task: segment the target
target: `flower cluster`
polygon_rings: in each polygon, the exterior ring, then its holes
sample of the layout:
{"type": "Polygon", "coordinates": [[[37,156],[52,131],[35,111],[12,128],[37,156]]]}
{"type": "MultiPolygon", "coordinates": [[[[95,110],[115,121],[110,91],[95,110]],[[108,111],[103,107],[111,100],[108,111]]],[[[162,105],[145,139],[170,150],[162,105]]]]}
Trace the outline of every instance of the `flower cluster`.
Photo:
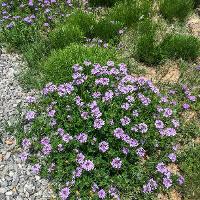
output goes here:
{"type": "MultiPolygon", "coordinates": [[[[120,199],[122,195],[128,191],[138,195],[138,191],[133,190],[136,183],[141,189],[141,199],[145,195],[149,195],[163,188],[167,189],[172,187],[177,183],[181,184],[185,181],[181,175],[173,174],[168,168],[168,164],[178,162],[176,154],[176,146],[175,139],[178,134],[180,124],[174,111],[177,105],[172,98],[173,95],[163,95],[160,91],[151,81],[141,77],[134,77],[128,74],[127,67],[124,63],[117,65],[112,61],[108,61],[106,65],[94,64],[86,60],[82,65],[76,64],[72,67],[71,81],[57,85],[50,83],[45,86],[41,93],[41,99],[36,99],[33,97],[28,97],[27,101],[30,105],[30,109],[25,116],[26,120],[31,123],[31,128],[29,132],[24,133],[24,138],[22,144],[24,151],[21,156],[22,160],[34,160],[33,173],[44,173],[48,171],[50,177],[54,178],[59,181],[58,186],[60,190],[59,194],[61,199],[76,198],[84,198],[88,199],[88,195],[102,199],[113,198],[120,199]],[[32,148],[33,156],[28,150],[32,148]],[[62,189],[59,185],[63,185],[62,189]]],[[[193,100],[196,98],[190,96],[189,98],[193,100]]]]}
{"type": "Polygon", "coordinates": [[[73,2],[70,0],[65,1],[53,0],[40,0],[34,1],[36,0],[18,1],[11,1],[5,0],[0,4],[0,9],[1,13],[0,14],[6,29],[12,29],[15,25],[19,23],[23,23],[29,26],[32,25],[39,24],[47,28],[53,24],[55,20],[60,19],[66,17],[70,14],[65,12],[68,11],[73,7],[73,2]]]}

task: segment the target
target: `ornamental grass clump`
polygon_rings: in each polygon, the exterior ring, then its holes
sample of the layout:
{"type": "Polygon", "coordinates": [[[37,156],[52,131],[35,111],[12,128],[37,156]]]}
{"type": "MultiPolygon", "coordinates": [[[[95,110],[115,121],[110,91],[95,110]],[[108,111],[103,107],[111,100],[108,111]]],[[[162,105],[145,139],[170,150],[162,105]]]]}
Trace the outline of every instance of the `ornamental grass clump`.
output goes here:
{"type": "Polygon", "coordinates": [[[176,19],[181,20],[179,21],[184,21],[192,11],[194,6],[194,1],[192,0],[160,0],[160,11],[163,16],[164,17],[170,21],[176,19]]]}
{"type": "Polygon", "coordinates": [[[179,131],[179,122],[176,116],[176,105],[171,99],[171,95],[167,96],[163,95],[159,90],[151,81],[141,77],[134,77],[128,74],[127,67],[124,63],[116,64],[112,61],[108,61],[104,66],[97,63],[93,65],[90,61],[86,61],[82,64],[75,64],[70,68],[73,72],[71,78],[67,82],[60,84],[49,83],[43,88],[40,99],[33,97],[28,97],[29,108],[25,114],[23,121],[30,125],[29,131],[17,133],[20,141],[23,149],[21,156],[21,160],[32,162],[32,172],[51,179],[54,183],[60,198],[65,199],[123,199],[123,196],[127,194],[137,199],[148,199],[153,198],[153,195],[159,192],[174,188],[176,184],[183,184],[184,178],[179,174],[175,174],[169,170],[168,166],[172,163],[177,163],[176,148],[175,138],[179,131]]]}

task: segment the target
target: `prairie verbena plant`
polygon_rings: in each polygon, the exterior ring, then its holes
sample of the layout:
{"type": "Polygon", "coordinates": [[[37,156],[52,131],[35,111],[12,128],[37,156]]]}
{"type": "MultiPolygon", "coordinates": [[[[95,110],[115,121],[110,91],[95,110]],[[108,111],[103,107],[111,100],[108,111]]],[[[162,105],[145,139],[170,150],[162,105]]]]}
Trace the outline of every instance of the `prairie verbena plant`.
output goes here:
{"type": "Polygon", "coordinates": [[[24,119],[30,126],[29,130],[24,132],[19,132],[17,136],[22,146],[23,150],[20,156],[22,160],[31,162],[33,166],[32,169],[33,173],[48,177],[56,183],[55,185],[61,199],[123,199],[123,195],[128,194],[136,199],[155,199],[153,194],[173,188],[178,184],[183,184],[184,180],[181,174],[174,174],[168,169],[169,163],[177,163],[176,152],[176,138],[179,132],[179,122],[177,118],[177,113],[178,105],[171,99],[173,95],[163,95],[159,90],[151,81],[141,77],[134,77],[128,74],[127,67],[124,63],[116,64],[112,61],[108,61],[105,65],[93,64],[88,60],[81,64],[76,64],[71,67],[72,75],[66,82],[59,84],[48,83],[43,89],[40,98],[28,97],[29,108],[25,114],[24,119]]]}

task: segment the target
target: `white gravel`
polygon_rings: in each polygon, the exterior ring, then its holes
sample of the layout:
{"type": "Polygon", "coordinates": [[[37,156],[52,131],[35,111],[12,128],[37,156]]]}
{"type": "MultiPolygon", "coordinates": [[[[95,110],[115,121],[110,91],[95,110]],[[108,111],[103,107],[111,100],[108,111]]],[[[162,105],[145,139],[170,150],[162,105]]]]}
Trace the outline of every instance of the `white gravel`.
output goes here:
{"type": "Polygon", "coordinates": [[[46,200],[50,199],[54,196],[52,191],[50,188],[50,183],[46,180],[40,178],[39,176],[32,174],[31,169],[30,171],[31,166],[20,161],[18,153],[20,151],[17,148],[15,139],[10,133],[5,131],[4,126],[4,122],[12,123],[12,122],[16,117],[17,109],[17,105],[22,102],[22,106],[24,101],[27,96],[34,92],[27,93],[23,91],[18,82],[16,78],[23,65],[22,60],[19,55],[13,54],[6,54],[4,51],[0,56],[0,200],[46,200]]]}

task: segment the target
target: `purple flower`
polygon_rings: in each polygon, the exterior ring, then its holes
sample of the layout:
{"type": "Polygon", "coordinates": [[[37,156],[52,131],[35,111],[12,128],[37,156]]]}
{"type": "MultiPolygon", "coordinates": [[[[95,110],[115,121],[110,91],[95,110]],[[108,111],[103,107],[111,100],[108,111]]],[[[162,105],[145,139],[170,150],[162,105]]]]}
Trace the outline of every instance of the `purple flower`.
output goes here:
{"type": "Polygon", "coordinates": [[[138,124],[138,127],[141,133],[146,133],[148,131],[148,127],[145,123],[142,123],[138,124]]]}
{"type": "Polygon", "coordinates": [[[35,118],[36,114],[36,112],[34,111],[28,111],[25,118],[29,121],[33,120],[35,118]]]}
{"type": "Polygon", "coordinates": [[[26,99],[26,102],[29,103],[35,103],[36,102],[36,98],[32,96],[28,96],[26,99]]]}
{"type": "Polygon", "coordinates": [[[122,165],[122,162],[120,158],[118,157],[117,157],[113,159],[111,163],[112,167],[116,169],[120,169],[122,165]]]}
{"type": "Polygon", "coordinates": [[[159,163],[158,163],[156,167],[157,171],[163,174],[167,172],[168,172],[167,168],[163,162],[159,163]]]}
{"type": "Polygon", "coordinates": [[[167,189],[172,186],[172,180],[169,178],[164,177],[163,180],[163,184],[167,189]]]}
{"type": "Polygon", "coordinates": [[[92,95],[93,98],[95,99],[100,97],[101,95],[101,93],[99,92],[94,92],[92,95]]]}
{"type": "Polygon", "coordinates": [[[104,142],[99,143],[99,150],[104,153],[105,152],[109,149],[109,144],[107,142],[103,141],[104,142]]]}
{"type": "Polygon", "coordinates": [[[176,128],[178,128],[180,125],[179,121],[174,119],[172,119],[173,126],[176,128]]]}
{"type": "Polygon", "coordinates": [[[178,182],[181,186],[185,181],[184,177],[183,176],[179,176],[178,181],[178,182]]]}
{"type": "Polygon", "coordinates": [[[41,144],[45,145],[49,145],[50,143],[50,139],[48,137],[44,137],[43,139],[42,137],[41,144]]]}
{"type": "Polygon", "coordinates": [[[78,153],[80,154],[77,154],[76,161],[77,163],[82,164],[83,164],[85,157],[82,153],[78,153]]]}
{"type": "Polygon", "coordinates": [[[125,116],[124,118],[120,119],[122,126],[124,126],[128,125],[131,121],[129,117],[125,116]]]}
{"type": "Polygon", "coordinates": [[[100,188],[98,186],[95,182],[92,186],[92,191],[95,192],[100,188]]]}
{"type": "Polygon", "coordinates": [[[184,109],[186,110],[190,108],[190,105],[186,103],[184,103],[183,106],[184,109]]]}
{"type": "Polygon", "coordinates": [[[62,189],[59,194],[62,200],[65,200],[69,197],[70,193],[70,188],[66,187],[62,189]]]}
{"type": "Polygon", "coordinates": [[[137,110],[133,110],[132,114],[134,117],[138,117],[139,115],[139,114],[137,110]]]}
{"type": "Polygon", "coordinates": [[[126,156],[129,152],[129,149],[125,147],[124,148],[123,146],[122,151],[126,156]]]}
{"type": "Polygon", "coordinates": [[[121,138],[124,133],[123,129],[121,128],[116,128],[114,131],[114,136],[119,139],[121,138]]]}
{"type": "Polygon", "coordinates": [[[56,112],[56,110],[50,110],[48,113],[49,118],[50,117],[54,117],[54,116],[56,112]]]}
{"type": "Polygon", "coordinates": [[[145,156],[145,152],[147,152],[141,147],[137,149],[136,152],[138,156],[143,157],[145,156]]]}
{"type": "Polygon", "coordinates": [[[127,103],[123,103],[121,106],[122,109],[128,110],[130,108],[130,104],[126,102],[127,103]]]}
{"type": "Polygon", "coordinates": [[[114,62],[112,61],[108,61],[107,64],[109,66],[114,66],[114,62]]]}
{"type": "Polygon", "coordinates": [[[87,142],[88,135],[84,133],[80,133],[80,134],[76,136],[76,138],[80,143],[84,143],[87,142]]]}
{"type": "Polygon", "coordinates": [[[87,171],[90,171],[94,169],[94,165],[92,161],[88,160],[85,160],[81,166],[81,167],[87,171]]]}
{"type": "Polygon", "coordinates": [[[106,193],[102,188],[98,193],[98,197],[101,199],[105,199],[106,195],[106,193]]]}
{"type": "Polygon", "coordinates": [[[156,189],[157,189],[158,186],[156,181],[152,178],[153,179],[150,179],[146,185],[143,185],[143,192],[146,193],[150,193],[156,189]]]}
{"type": "Polygon", "coordinates": [[[40,164],[36,164],[32,166],[32,171],[34,174],[38,174],[40,172],[41,166],[40,164]]]}
{"type": "Polygon", "coordinates": [[[84,120],[88,119],[89,115],[89,113],[87,112],[83,112],[82,111],[81,116],[84,120]]]}
{"type": "Polygon", "coordinates": [[[176,160],[176,154],[174,153],[170,153],[168,156],[169,159],[173,162],[177,161],[176,160]]]}
{"type": "Polygon", "coordinates": [[[51,145],[49,144],[45,145],[44,145],[42,149],[43,154],[45,155],[49,155],[51,153],[52,149],[51,145]]]}
{"type": "Polygon", "coordinates": [[[94,122],[94,128],[97,129],[101,129],[104,125],[105,124],[104,120],[103,120],[99,118],[97,119],[95,119],[94,122]]]}
{"type": "Polygon", "coordinates": [[[170,136],[171,137],[176,135],[176,130],[173,128],[167,128],[165,129],[160,131],[160,134],[164,136],[170,136]]]}
{"type": "Polygon", "coordinates": [[[57,148],[58,146],[58,151],[60,152],[64,150],[63,145],[62,144],[58,144],[57,148]]]}
{"type": "Polygon", "coordinates": [[[74,138],[68,134],[63,134],[62,136],[62,140],[67,143],[70,143],[68,142],[74,138]]]}
{"type": "Polygon", "coordinates": [[[164,127],[164,123],[160,120],[156,120],[155,123],[156,128],[159,129],[163,129],[164,127]]]}
{"type": "Polygon", "coordinates": [[[170,117],[172,114],[173,113],[171,109],[169,108],[165,108],[164,111],[163,116],[166,117],[170,117]]]}
{"type": "Polygon", "coordinates": [[[75,171],[75,175],[76,177],[80,177],[82,173],[83,169],[81,167],[77,167],[75,171]]]}
{"type": "Polygon", "coordinates": [[[28,149],[30,147],[31,143],[29,139],[25,138],[24,140],[23,138],[22,145],[24,149],[28,149]]]}
{"type": "Polygon", "coordinates": [[[28,157],[28,153],[26,152],[22,152],[19,156],[22,161],[26,161],[28,157]]]}

